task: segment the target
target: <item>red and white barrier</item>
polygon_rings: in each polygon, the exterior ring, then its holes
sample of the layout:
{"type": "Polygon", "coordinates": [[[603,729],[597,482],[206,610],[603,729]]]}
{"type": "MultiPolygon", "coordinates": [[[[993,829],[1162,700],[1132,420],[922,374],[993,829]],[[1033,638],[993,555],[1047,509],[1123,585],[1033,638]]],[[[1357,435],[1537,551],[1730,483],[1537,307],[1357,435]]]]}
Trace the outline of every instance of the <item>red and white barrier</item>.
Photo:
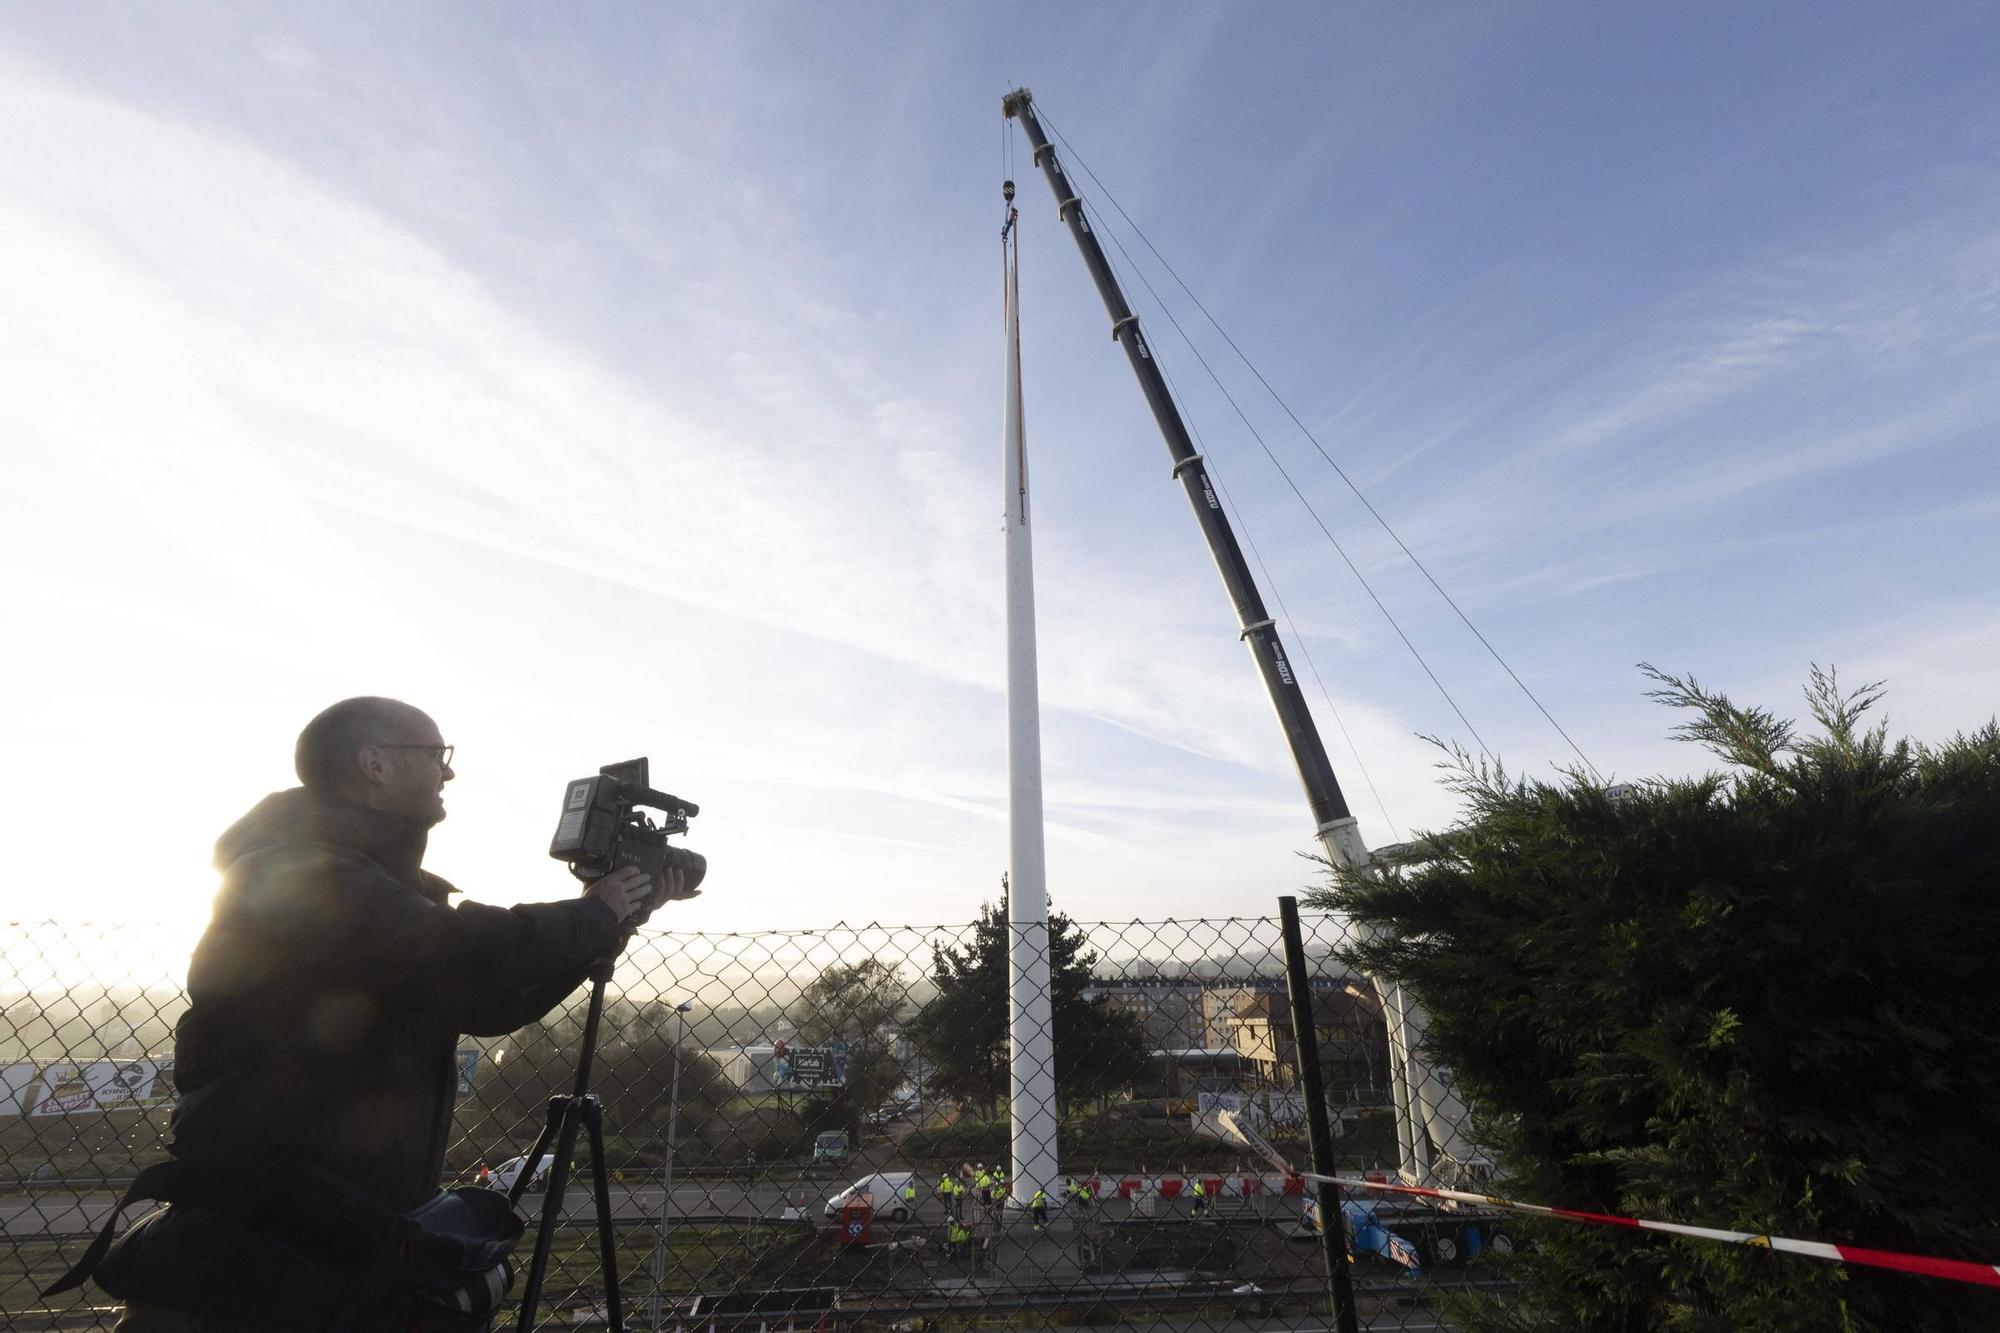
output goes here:
{"type": "Polygon", "coordinates": [[[1572,1221],[1652,1231],[1805,1255],[1823,1260],[1869,1266],[2000,1288],[2000,1265],[1927,1256],[1828,1242],[1818,1242],[1546,1206],[1461,1191],[1388,1183],[1365,1178],[1331,1176],[1303,1173],[1303,1178],[1328,1182],[1345,1188],[1474,1203],[1505,1210],[1572,1221]]]}
{"type": "Polygon", "coordinates": [[[1193,1185],[1197,1179],[1201,1180],[1211,1197],[1246,1197],[1303,1193],[1303,1188],[1295,1179],[1276,1173],[1250,1173],[1221,1176],[1153,1175],[1128,1176],[1090,1181],[1094,1197],[1113,1197],[1130,1200],[1148,1196],[1167,1199],[1192,1197],[1193,1185]]]}

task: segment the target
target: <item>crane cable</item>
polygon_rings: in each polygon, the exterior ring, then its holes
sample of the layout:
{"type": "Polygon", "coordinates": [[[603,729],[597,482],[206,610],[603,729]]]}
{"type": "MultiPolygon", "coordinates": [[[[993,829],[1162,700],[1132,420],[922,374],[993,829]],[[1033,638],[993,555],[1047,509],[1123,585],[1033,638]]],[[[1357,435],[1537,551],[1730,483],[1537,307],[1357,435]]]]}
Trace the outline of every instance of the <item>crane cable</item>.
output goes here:
{"type": "MultiPolygon", "coordinates": [[[[1307,645],[1304,636],[1297,626],[1252,536],[1241,510],[1236,506],[1220,476],[1210,468],[1209,475],[1214,478],[1223,503],[1234,517],[1235,525],[1243,530],[1246,543],[1263,577],[1264,585],[1271,589],[1272,595],[1291,632],[1292,640],[1298,651],[1305,659],[1328,710],[1334,721],[1383,818],[1384,822],[1398,841],[1402,840],[1403,836],[1394,819],[1389,813],[1386,802],[1366,765],[1359,748],[1348,731],[1339,709],[1334,703],[1307,645]]],[[[1008,207],[1007,220],[1002,231],[1003,245],[1019,243],[1011,238],[1015,225],[1017,214],[1014,204],[1014,182],[1013,171],[1015,143],[1011,131],[1013,127],[1011,121],[1003,121],[1002,165],[1005,176],[1005,196],[1008,207]]],[[[1170,394],[1177,400],[1185,401],[1164,362],[1155,360],[1167,382],[1170,394]]],[[[1165,308],[1142,272],[1140,272],[1141,281],[1155,302],[1164,312],[1165,308]]],[[[1205,449],[1199,430],[1190,421],[1189,426],[1199,450],[1205,449]]],[[[1121,255],[1126,254],[1113,233],[1113,243],[1119,245],[1121,255]]],[[[1135,272],[1139,271],[1136,265],[1131,265],[1135,272]]],[[[1361,577],[1356,569],[1356,578],[1361,577]]],[[[1127,255],[1128,265],[1131,258],[1127,255]]],[[[1354,568],[1350,560],[1349,567],[1354,568]]],[[[1169,312],[1168,319],[1173,319],[1169,312]]],[[[1327,537],[1332,540],[1330,532],[1327,537]]],[[[1183,341],[1187,341],[1183,333],[1183,341]]],[[[1336,541],[1336,549],[1340,549],[1336,541]]]]}
{"type": "MultiPolygon", "coordinates": [[[[1237,524],[1245,530],[1245,539],[1285,619],[1300,653],[1304,656],[1330,712],[1388,827],[1400,842],[1402,836],[1340,715],[1310,653],[1249,532],[1220,477],[1211,471],[1225,505],[1238,514],[1237,524]]],[[[1013,175],[1014,147],[1010,124],[1003,122],[1002,166],[1005,173],[1003,191],[1006,208],[1006,219],[1001,232],[1003,251],[1011,270],[1018,265],[1017,213],[1013,175]]],[[[1181,395],[1161,362],[1162,375],[1167,378],[1170,391],[1177,399],[1181,395]]],[[[1195,431],[1197,445],[1201,444],[1200,435],[1195,431]]]]}
{"type": "MultiPolygon", "coordinates": [[[[1221,382],[1208,362],[1183,329],[1114,232],[1099,227],[1099,234],[1108,235],[1131,271],[1136,273],[1142,286],[1227,399],[1252,436],[1311,517],[1473,739],[1482,754],[1493,760],[1494,754],[1445,685],[1305,495],[1303,491],[1221,382]]],[[[1081,205],[1101,221],[1104,216],[1086,201],[1081,205]]]]}
{"type": "MultiPolygon", "coordinates": [[[[1049,119],[1044,108],[1037,106],[1038,118],[1061,144],[1066,158],[1077,166],[1146,247],[1222,338],[1236,356],[1258,381],[1265,391],[1272,398],[1383,529],[1495,661],[1556,731],[1600,783],[1604,780],[1600,771],[1534,692],[1522,679],[1408,546],[1393,527],[1366,496],[1282,397],[1180,276],[1117,201],[1115,197],[1095,175],[1056,126],[1049,119]]],[[[1224,395],[1249,427],[1249,423],[1234,399],[1223,386],[1213,370],[1197,350],[1196,355],[1224,395]]],[[[1168,317],[1182,337],[1193,350],[1193,345],[1169,311],[1168,317]]],[[[1160,302],[1163,313],[1167,308],[1160,302]]],[[[1253,437],[1257,433],[1251,426],[1253,437]]],[[[1260,445],[1264,442],[1258,437],[1260,445]]]]}
{"type": "MultiPolygon", "coordinates": [[[[1387,826],[1398,842],[1405,840],[1365,763],[1359,748],[1348,731],[1311,654],[1310,650],[1256,544],[1244,512],[1235,504],[1221,476],[1212,466],[1205,470],[1214,481],[1221,500],[1235,527],[1240,530],[1260,573],[1291,633],[1291,641],[1299,656],[1304,658],[1326,705],[1387,826]]],[[[1155,360],[1174,398],[1184,401],[1171,373],[1154,347],[1155,360]]],[[[1206,447],[1198,428],[1188,420],[1189,429],[1199,452],[1205,452],[1206,447]]]]}

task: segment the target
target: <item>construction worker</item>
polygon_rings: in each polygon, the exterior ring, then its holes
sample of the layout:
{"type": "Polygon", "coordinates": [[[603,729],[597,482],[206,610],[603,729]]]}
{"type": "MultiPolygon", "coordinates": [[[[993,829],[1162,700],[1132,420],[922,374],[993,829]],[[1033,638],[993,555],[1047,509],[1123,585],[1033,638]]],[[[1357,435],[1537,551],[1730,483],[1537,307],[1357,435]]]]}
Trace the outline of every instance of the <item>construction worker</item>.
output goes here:
{"type": "Polygon", "coordinates": [[[982,1207],[991,1209],[993,1200],[993,1176],[983,1164],[980,1164],[975,1179],[982,1207]]]}
{"type": "Polygon", "coordinates": [[[936,1192],[943,1205],[947,1220],[956,1222],[959,1217],[957,1206],[957,1182],[955,1177],[950,1171],[942,1173],[936,1187],[936,1192]]]}
{"type": "Polygon", "coordinates": [[[1208,1193],[1205,1183],[1200,1178],[1196,1178],[1193,1183],[1192,1192],[1193,1197],[1192,1216],[1197,1219],[1205,1216],[1208,1211],[1209,1203],[1208,1193]]]}
{"type": "Polygon", "coordinates": [[[1046,1231],[1048,1223],[1048,1208],[1049,1198],[1044,1188],[1037,1188],[1031,1199],[1030,1207],[1034,1230],[1038,1233],[1046,1231]]]}
{"type": "Polygon", "coordinates": [[[916,1215],[917,1205],[918,1189],[916,1178],[913,1172],[907,1180],[901,1193],[904,1205],[912,1218],[916,1215]]]}
{"type": "Polygon", "coordinates": [[[1098,1255],[1097,1220],[1094,1211],[1095,1196],[1087,1178],[1073,1181],[1071,1199],[1075,1212],[1073,1223],[1077,1242],[1077,1257],[1080,1268],[1086,1272],[1091,1271],[1098,1255]]]}
{"type": "Polygon", "coordinates": [[[965,1259],[969,1256],[972,1233],[961,1221],[954,1219],[947,1226],[947,1252],[950,1257],[956,1259],[965,1259]]]}

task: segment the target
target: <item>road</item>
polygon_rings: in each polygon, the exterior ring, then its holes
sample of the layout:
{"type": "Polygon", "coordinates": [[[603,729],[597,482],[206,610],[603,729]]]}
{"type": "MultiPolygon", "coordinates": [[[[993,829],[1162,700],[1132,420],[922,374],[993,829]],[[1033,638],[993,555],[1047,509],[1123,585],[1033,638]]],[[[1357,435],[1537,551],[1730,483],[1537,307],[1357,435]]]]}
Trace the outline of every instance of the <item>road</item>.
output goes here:
{"type": "MultiPolygon", "coordinates": [[[[0,1199],[0,1234],[17,1239],[45,1238],[55,1239],[94,1234],[108,1217],[118,1195],[109,1191],[77,1195],[46,1190],[0,1199]]],[[[674,1215],[695,1219],[738,1219],[775,1218],[800,1199],[815,1209],[825,1204],[825,1192],[782,1191],[777,1185],[721,1181],[675,1185],[674,1215]]],[[[658,1185],[637,1186],[614,1184],[609,1187],[613,1218],[622,1221],[639,1221],[657,1216],[664,1190],[658,1185]]],[[[565,1215],[586,1219],[594,1215],[589,1189],[572,1187],[565,1195],[565,1215]]],[[[530,1193],[523,1203],[538,1216],[544,1196],[530,1193]]],[[[143,1214],[145,1204],[131,1211],[143,1214]]]]}
{"type": "MultiPolygon", "coordinates": [[[[822,1221],[825,1201],[841,1185],[824,1182],[756,1182],[701,1180],[675,1183],[672,1216],[692,1221],[781,1221],[787,1208],[801,1208],[811,1221],[822,1221]]],[[[118,1195],[110,1190],[79,1195],[45,1190],[0,1199],[0,1234],[12,1239],[64,1239],[95,1234],[109,1215],[118,1195]]],[[[640,1222],[657,1217],[663,1194],[661,1185],[610,1184],[611,1213],[615,1221],[640,1222]]],[[[565,1218],[586,1222],[595,1215],[589,1190],[573,1181],[565,1196],[565,1218]]],[[[942,1222],[942,1207],[926,1193],[916,1209],[918,1223],[942,1222]]],[[[1099,1215],[1106,1221],[1120,1220],[1133,1210],[1122,1200],[1105,1200],[1099,1215]]],[[[543,1195],[531,1192],[523,1201],[531,1214],[539,1216],[543,1195]]],[[[1290,1200],[1271,1200],[1272,1216],[1290,1215],[1290,1200]]],[[[1186,1209],[1162,1203],[1161,1216],[1171,1216],[1186,1209]]],[[[1226,1207],[1217,1210],[1224,1216],[1240,1210],[1226,1207]]],[[[144,1205],[132,1212],[143,1215],[144,1205]]]]}

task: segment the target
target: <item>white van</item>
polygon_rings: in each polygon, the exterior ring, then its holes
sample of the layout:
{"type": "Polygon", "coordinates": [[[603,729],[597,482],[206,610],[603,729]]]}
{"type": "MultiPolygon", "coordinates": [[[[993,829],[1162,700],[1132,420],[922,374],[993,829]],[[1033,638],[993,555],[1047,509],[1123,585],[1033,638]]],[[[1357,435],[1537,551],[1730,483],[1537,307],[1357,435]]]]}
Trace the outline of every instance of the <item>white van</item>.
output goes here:
{"type": "MultiPolygon", "coordinates": [[[[490,1187],[503,1192],[510,1191],[527,1162],[526,1155],[521,1155],[508,1160],[492,1171],[487,1183],[490,1187]]],[[[553,1159],[553,1152],[545,1152],[538,1161],[526,1188],[530,1192],[545,1190],[553,1159]]]]}
{"type": "Polygon", "coordinates": [[[844,1205],[859,1196],[868,1199],[877,1215],[887,1217],[897,1222],[908,1221],[914,1209],[913,1201],[905,1197],[905,1192],[916,1179],[911,1172],[888,1172],[870,1175],[854,1182],[833,1195],[826,1203],[824,1211],[828,1219],[836,1218],[844,1205]]]}

